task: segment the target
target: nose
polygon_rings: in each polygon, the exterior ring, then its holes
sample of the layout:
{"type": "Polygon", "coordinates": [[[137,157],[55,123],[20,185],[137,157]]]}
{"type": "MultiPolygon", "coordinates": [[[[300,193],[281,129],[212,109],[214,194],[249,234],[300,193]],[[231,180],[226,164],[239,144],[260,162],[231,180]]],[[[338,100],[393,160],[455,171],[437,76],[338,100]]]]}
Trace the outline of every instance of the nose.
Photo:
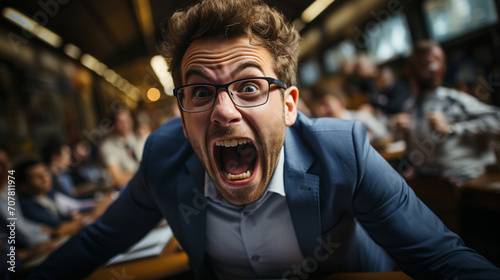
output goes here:
{"type": "Polygon", "coordinates": [[[217,95],[216,100],[214,106],[212,110],[211,119],[212,122],[223,126],[227,126],[233,123],[240,121],[242,116],[231,99],[228,92],[224,90],[217,95]]]}

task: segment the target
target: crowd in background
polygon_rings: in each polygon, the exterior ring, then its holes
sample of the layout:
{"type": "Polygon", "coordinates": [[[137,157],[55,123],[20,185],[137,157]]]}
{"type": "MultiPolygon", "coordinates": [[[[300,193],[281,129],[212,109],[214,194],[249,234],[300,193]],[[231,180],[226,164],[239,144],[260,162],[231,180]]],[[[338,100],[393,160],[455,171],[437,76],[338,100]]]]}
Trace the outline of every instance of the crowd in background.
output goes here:
{"type": "MultiPolygon", "coordinates": [[[[94,146],[87,141],[81,141],[71,144],[55,137],[45,144],[39,154],[19,155],[10,153],[6,147],[0,147],[0,198],[1,202],[0,217],[6,224],[9,218],[16,217],[16,240],[17,266],[34,256],[49,253],[57,248],[59,244],[89,224],[94,223],[97,219],[117,197],[138,169],[146,139],[152,131],[147,118],[139,112],[136,117],[127,109],[121,108],[112,113],[111,119],[113,130],[101,141],[94,146]],[[15,202],[15,212],[9,213],[7,206],[10,200],[15,202]],[[13,175],[15,181],[10,181],[9,175],[13,175]]],[[[6,264],[6,259],[10,246],[8,242],[8,228],[0,228],[1,239],[2,263],[6,264]]]]}
{"type": "MultiPolygon", "coordinates": [[[[345,61],[339,74],[320,83],[311,89],[312,94],[303,100],[303,111],[316,117],[330,117],[360,121],[364,125],[373,146],[378,149],[396,141],[404,141],[406,145],[406,154],[391,164],[408,180],[421,176],[438,176],[457,183],[480,176],[492,168],[497,160],[491,143],[500,133],[500,112],[498,108],[484,103],[468,93],[442,86],[446,69],[445,54],[439,45],[430,41],[417,42],[403,75],[396,76],[388,66],[381,67],[372,62],[366,55],[360,54],[353,60],[345,61]]],[[[0,148],[0,197],[3,205],[7,205],[8,170],[15,170],[16,179],[17,233],[19,261],[23,261],[34,255],[54,250],[58,239],[75,233],[83,227],[95,221],[112,202],[133,176],[139,166],[145,141],[151,130],[146,121],[138,115],[136,125],[130,110],[117,110],[112,117],[114,129],[97,147],[80,141],[71,145],[58,139],[50,140],[37,158],[26,158],[9,154],[5,148],[0,148]],[[22,159],[13,166],[8,156],[22,159]]],[[[5,207],[1,207],[1,218],[5,220],[9,217],[5,207]]],[[[1,228],[3,237],[7,235],[6,229],[1,228]]],[[[2,247],[8,246],[5,238],[2,247]]]]}
{"type": "Polygon", "coordinates": [[[386,144],[399,140],[406,144],[405,156],[393,164],[407,180],[424,176],[433,176],[440,177],[459,184],[469,179],[479,177],[491,168],[495,169],[496,156],[493,145],[500,134],[500,108],[482,102],[470,93],[443,86],[446,69],[446,57],[440,45],[432,41],[425,40],[416,43],[413,53],[401,75],[397,77],[391,68],[385,66],[381,67],[372,62],[365,54],[359,54],[355,59],[344,62],[339,75],[322,81],[312,88],[310,96],[305,102],[309,107],[310,112],[317,117],[332,117],[359,121],[364,124],[373,146],[382,149],[386,144]]]}

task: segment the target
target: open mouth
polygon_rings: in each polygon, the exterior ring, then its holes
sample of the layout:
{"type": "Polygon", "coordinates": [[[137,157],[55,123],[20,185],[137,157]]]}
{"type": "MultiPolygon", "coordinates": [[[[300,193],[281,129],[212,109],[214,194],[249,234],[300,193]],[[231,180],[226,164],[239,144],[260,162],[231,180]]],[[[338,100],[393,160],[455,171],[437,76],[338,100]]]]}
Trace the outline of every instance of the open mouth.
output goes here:
{"type": "Polygon", "coordinates": [[[254,170],[257,156],[257,151],[253,143],[248,139],[241,138],[239,139],[233,139],[217,140],[215,144],[214,153],[214,158],[217,163],[219,168],[222,172],[227,180],[233,181],[244,180],[250,178],[254,170]]]}

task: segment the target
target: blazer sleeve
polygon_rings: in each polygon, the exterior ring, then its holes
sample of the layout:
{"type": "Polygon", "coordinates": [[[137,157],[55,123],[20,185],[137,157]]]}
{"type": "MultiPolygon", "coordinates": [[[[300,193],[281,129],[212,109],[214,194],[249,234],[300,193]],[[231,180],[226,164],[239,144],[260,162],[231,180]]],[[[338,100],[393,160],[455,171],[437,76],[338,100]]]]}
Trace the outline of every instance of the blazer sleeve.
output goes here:
{"type": "Polygon", "coordinates": [[[146,178],[148,149],[146,148],[141,166],[139,170],[119,197],[96,222],[82,230],[56,251],[39,267],[30,275],[27,279],[82,279],[113,256],[124,251],[143,237],[158,223],[162,216],[147,184],[146,178]]]}
{"type": "Polygon", "coordinates": [[[483,257],[464,245],[463,241],[455,234],[446,228],[442,222],[421,202],[399,174],[370,146],[364,130],[360,124],[356,123],[353,128],[353,141],[358,173],[356,185],[353,195],[353,208],[354,214],[358,220],[377,244],[381,246],[397,263],[403,271],[415,279],[500,279],[500,270],[483,257]]]}

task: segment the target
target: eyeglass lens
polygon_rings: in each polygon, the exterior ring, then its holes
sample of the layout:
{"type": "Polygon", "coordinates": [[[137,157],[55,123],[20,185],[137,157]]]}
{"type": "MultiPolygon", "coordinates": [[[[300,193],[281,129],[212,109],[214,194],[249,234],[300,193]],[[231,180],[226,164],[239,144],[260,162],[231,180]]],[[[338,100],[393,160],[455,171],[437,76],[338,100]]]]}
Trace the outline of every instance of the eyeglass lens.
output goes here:
{"type": "Polygon", "coordinates": [[[267,100],[269,89],[269,82],[264,79],[247,79],[236,81],[226,86],[217,86],[206,84],[197,84],[181,88],[177,93],[180,97],[181,105],[185,110],[192,111],[201,111],[209,109],[213,106],[218,89],[225,88],[233,101],[237,106],[248,107],[263,105],[267,100]]]}

